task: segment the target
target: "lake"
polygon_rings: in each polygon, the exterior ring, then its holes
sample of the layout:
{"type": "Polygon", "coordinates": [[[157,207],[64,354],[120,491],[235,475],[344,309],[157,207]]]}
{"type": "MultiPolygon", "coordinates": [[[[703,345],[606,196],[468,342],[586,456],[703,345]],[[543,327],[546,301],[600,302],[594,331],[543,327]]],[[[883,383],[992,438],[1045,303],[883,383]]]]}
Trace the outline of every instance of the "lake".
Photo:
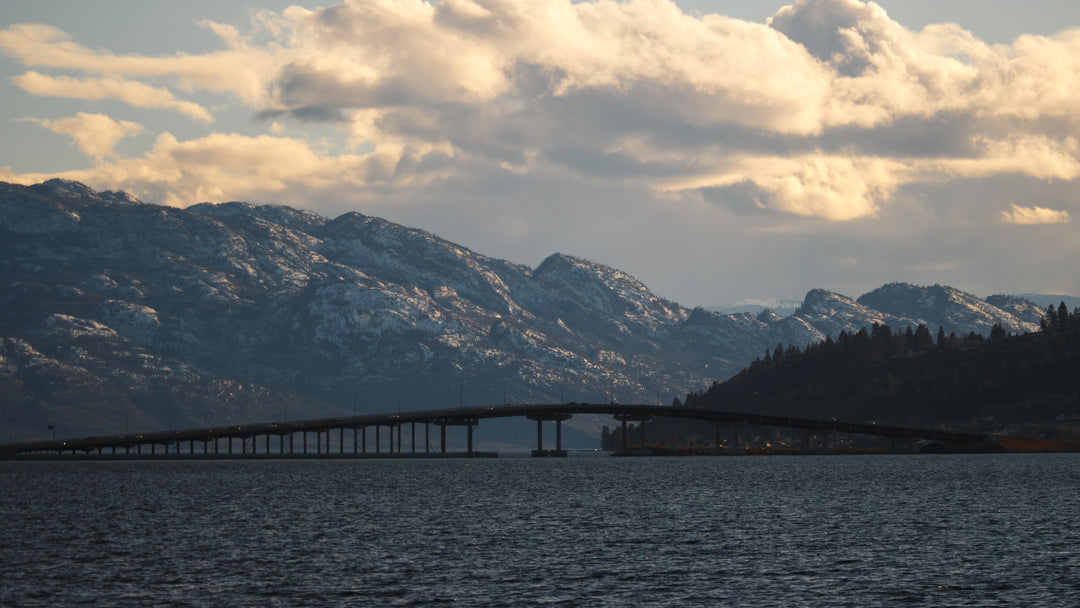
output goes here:
{"type": "Polygon", "coordinates": [[[193,461],[0,462],[0,606],[786,606],[1080,606],[1080,454],[921,455],[616,458],[575,454],[566,459],[193,461]]]}

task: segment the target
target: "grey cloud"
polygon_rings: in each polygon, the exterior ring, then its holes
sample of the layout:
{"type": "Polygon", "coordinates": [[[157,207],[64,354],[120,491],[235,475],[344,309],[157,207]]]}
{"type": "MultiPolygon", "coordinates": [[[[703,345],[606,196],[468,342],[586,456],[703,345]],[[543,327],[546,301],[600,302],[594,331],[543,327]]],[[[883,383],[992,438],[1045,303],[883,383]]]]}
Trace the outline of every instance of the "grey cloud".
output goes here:
{"type": "Polygon", "coordinates": [[[868,57],[864,53],[853,52],[847,40],[841,33],[844,29],[859,30],[860,19],[868,16],[868,9],[860,3],[847,0],[799,0],[794,6],[785,7],[769,20],[769,25],[792,40],[801,44],[813,55],[823,62],[832,64],[840,75],[852,77],[860,75],[871,65],[868,57]]]}
{"type": "Polygon", "coordinates": [[[853,152],[864,155],[901,158],[968,158],[979,152],[973,140],[976,135],[999,131],[992,126],[996,121],[981,121],[967,114],[954,112],[925,117],[900,117],[892,121],[869,128],[852,125],[836,127],[808,140],[809,144],[830,153],[853,152]]]}

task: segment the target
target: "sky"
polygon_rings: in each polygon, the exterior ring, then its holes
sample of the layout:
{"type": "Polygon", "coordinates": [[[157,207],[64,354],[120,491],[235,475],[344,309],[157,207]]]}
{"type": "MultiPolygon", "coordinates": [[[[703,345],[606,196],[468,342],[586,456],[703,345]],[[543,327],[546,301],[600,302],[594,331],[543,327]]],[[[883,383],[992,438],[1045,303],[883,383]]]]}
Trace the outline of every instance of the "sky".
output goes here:
{"type": "Polygon", "coordinates": [[[891,281],[950,285],[981,296],[1003,293],[1080,294],[1080,12],[1075,0],[918,0],[866,2],[855,0],[632,0],[628,2],[548,0],[364,0],[322,5],[267,1],[40,0],[0,5],[0,181],[30,184],[56,177],[78,180],[98,190],[126,190],[146,202],[174,206],[238,200],[306,208],[331,218],[351,210],[420,228],[489,256],[534,267],[555,251],[583,257],[629,272],[661,296],[689,306],[727,305],[746,298],[800,298],[818,287],[855,297],[891,281]]]}

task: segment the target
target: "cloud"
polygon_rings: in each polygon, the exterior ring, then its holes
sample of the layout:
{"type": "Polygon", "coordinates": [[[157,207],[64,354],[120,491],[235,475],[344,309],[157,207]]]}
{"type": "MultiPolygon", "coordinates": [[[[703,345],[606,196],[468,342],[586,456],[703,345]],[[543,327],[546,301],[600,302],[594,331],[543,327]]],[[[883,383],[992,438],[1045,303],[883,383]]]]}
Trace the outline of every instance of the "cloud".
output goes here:
{"type": "Polygon", "coordinates": [[[172,109],[201,122],[208,123],[213,121],[212,115],[203,107],[196,103],[177,99],[168,89],[153,87],[142,83],[107,78],[97,79],[78,79],[64,76],[52,77],[33,71],[11,78],[12,82],[28,93],[41,96],[62,97],[89,100],[116,99],[137,107],[172,109]]]}
{"type": "Polygon", "coordinates": [[[58,134],[69,135],[84,153],[100,162],[106,156],[111,155],[118,141],[123,138],[144,131],[143,125],[128,121],[117,121],[103,114],[89,114],[80,112],[76,116],[57,120],[41,119],[26,119],[58,134]]]}
{"type": "MultiPolygon", "coordinates": [[[[218,202],[232,200],[265,200],[285,195],[286,203],[302,206],[309,205],[304,193],[345,189],[354,193],[348,200],[355,203],[386,195],[392,190],[414,194],[434,182],[448,177],[451,171],[439,161],[444,157],[440,149],[396,149],[357,155],[333,155],[320,152],[303,140],[284,137],[219,134],[183,141],[167,132],[159,136],[144,157],[114,159],[88,170],[68,171],[54,176],[81,181],[97,188],[123,188],[146,200],[174,206],[186,206],[201,202],[218,202]],[[404,172],[397,170],[403,164],[422,166],[423,170],[404,172]]],[[[97,142],[115,141],[118,129],[140,126],[115,122],[103,115],[81,115],[77,118],[60,121],[35,121],[54,130],[67,133],[90,146],[95,153],[107,154],[111,144],[97,142]]],[[[17,174],[7,169],[4,180],[22,183],[34,183],[47,178],[45,174],[17,174]]]]}
{"type": "MultiPolygon", "coordinates": [[[[85,47],[60,30],[46,25],[18,24],[0,32],[0,50],[29,67],[84,72],[80,78],[31,71],[16,79],[27,91],[95,98],[114,98],[145,107],[167,107],[204,121],[210,112],[175,98],[169,89],[227,93],[271,124],[272,133],[294,136],[261,143],[311,163],[316,175],[336,162],[360,173],[342,177],[368,200],[389,183],[411,185],[400,192],[427,200],[437,196],[419,184],[478,183],[502,173],[609,187],[626,183],[651,194],[660,206],[675,197],[702,197],[717,205],[741,205],[751,199],[759,212],[843,222],[880,216],[903,192],[945,182],[1007,176],[1074,181],[1080,172],[1080,29],[1050,37],[1022,36],[1009,45],[988,45],[955,24],[936,24],[915,32],[894,21],[879,4],[854,0],[798,0],[762,24],[715,15],[689,16],[670,1],[574,2],[567,0],[351,0],[322,9],[289,8],[279,14],[261,13],[249,29],[207,22],[226,48],[198,55],[121,55],[85,47]],[[346,146],[375,152],[357,157],[301,138],[306,125],[333,124],[346,146]]],[[[158,186],[172,202],[194,193],[234,198],[279,188],[336,189],[333,178],[276,177],[255,165],[234,165],[224,174],[200,163],[180,181],[164,168],[172,152],[218,144],[242,147],[249,141],[237,135],[215,134],[185,142],[160,140],[144,159],[126,161],[156,168],[143,174],[162,176],[158,186]],[[195,176],[222,181],[195,185],[195,176]]]]}
{"type": "Polygon", "coordinates": [[[1002,221],[1007,224],[1026,225],[1060,224],[1070,222],[1069,212],[1062,210],[1056,210],[1037,206],[1029,207],[1012,204],[1011,211],[1001,211],[1002,221]]]}
{"type": "Polygon", "coordinates": [[[0,51],[28,66],[80,71],[85,73],[106,75],[110,78],[121,76],[128,78],[166,78],[174,80],[184,89],[200,89],[221,93],[229,93],[246,103],[259,104],[265,100],[268,76],[273,73],[279,61],[273,58],[278,48],[276,44],[260,48],[244,46],[198,55],[179,53],[169,56],[118,55],[105,51],[92,50],[73,41],[67,33],[52,26],[41,24],[15,24],[0,32],[0,51]]]}
{"type": "Polygon", "coordinates": [[[117,99],[136,107],[172,109],[201,122],[208,123],[213,121],[212,114],[198,103],[177,99],[171,92],[164,88],[155,87],[142,83],[111,78],[89,79],[80,79],[63,76],[54,77],[45,75],[35,71],[30,71],[11,79],[14,84],[25,91],[34,95],[72,98],[88,100],[117,99]]]}

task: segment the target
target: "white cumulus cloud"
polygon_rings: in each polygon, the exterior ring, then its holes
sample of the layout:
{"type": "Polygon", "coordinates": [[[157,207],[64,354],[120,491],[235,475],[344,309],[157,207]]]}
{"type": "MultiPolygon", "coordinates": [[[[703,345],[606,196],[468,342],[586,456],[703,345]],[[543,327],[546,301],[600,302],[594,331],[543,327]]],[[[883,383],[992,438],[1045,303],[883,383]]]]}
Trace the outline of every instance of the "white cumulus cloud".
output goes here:
{"type": "Polygon", "coordinates": [[[1011,210],[1001,212],[1003,222],[1007,224],[1026,225],[1059,224],[1068,223],[1070,219],[1069,212],[1062,210],[1057,210],[1036,206],[1020,206],[1012,203],[1011,210]]]}
{"type": "Polygon", "coordinates": [[[76,116],[56,120],[42,119],[27,119],[55,133],[70,136],[80,150],[89,156],[99,161],[112,153],[118,141],[123,138],[144,131],[144,126],[130,121],[115,120],[105,115],[79,112],[76,116]]]}

